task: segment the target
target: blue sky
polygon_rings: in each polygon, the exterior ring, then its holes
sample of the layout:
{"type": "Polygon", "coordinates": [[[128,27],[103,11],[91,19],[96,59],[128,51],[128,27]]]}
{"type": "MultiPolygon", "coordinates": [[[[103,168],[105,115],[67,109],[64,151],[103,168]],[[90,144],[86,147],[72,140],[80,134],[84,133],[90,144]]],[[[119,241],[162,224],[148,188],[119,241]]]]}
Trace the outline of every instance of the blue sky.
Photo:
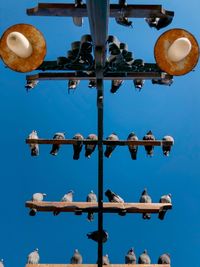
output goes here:
{"type": "MultiPolygon", "coordinates": [[[[65,131],[68,139],[79,131],[85,137],[90,133],[97,133],[96,91],[88,88],[86,82],[81,82],[74,94],[67,94],[67,81],[42,81],[30,94],[25,91],[25,74],[13,72],[0,61],[0,92],[1,158],[1,178],[0,197],[1,209],[0,232],[0,258],[4,258],[6,267],[25,266],[27,254],[37,247],[40,249],[41,263],[68,263],[76,247],[82,253],[84,263],[95,263],[97,259],[97,245],[86,237],[87,233],[97,229],[97,215],[93,223],[88,223],[85,215],[61,214],[55,217],[47,213],[39,213],[34,217],[29,216],[24,203],[36,192],[45,192],[49,201],[59,200],[70,188],[75,191],[74,201],[85,201],[86,196],[92,188],[97,193],[97,150],[92,156],[90,160],[86,159],[83,152],[79,161],[72,161],[72,147],[63,145],[58,156],[54,157],[49,154],[50,146],[40,146],[40,157],[32,158],[28,147],[25,143],[25,139],[32,130],[37,130],[40,138],[51,138],[55,132],[65,131]]],[[[141,93],[136,92],[131,81],[126,81],[115,96],[110,93],[110,81],[105,83],[104,137],[115,131],[121,139],[126,139],[129,133],[133,130],[141,139],[150,128],[158,140],[169,133],[175,138],[175,144],[169,159],[163,156],[160,148],[155,148],[154,158],[147,158],[144,149],[140,146],[137,161],[131,161],[127,147],[118,147],[110,159],[104,159],[104,191],[109,188],[118,193],[128,202],[137,202],[143,189],[147,188],[154,202],[158,201],[161,195],[171,193],[173,201],[173,210],[168,212],[164,221],[157,220],[157,215],[152,215],[151,221],[143,221],[140,215],[135,214],[122,217],[115,214],[110,215],[106,214],[104,218],[104,227],[109,233],[110,238],[104,247],[104,253],[108,253],[112,263],[124,263],[124,256],[130,247],[134,247],[137,257],[146,247],[151,257],[152,263],[156,263],[160,253],[170,252],[173,266],[188,266],[199,267],[198,257],[200,242],[199,185],[200,187],[199,152],[199,134],[200,130],[199,117],[200,110],[199,65],[196,65],[195,71],[180,77],[175,77],[171,87],[153,85],[147,80],[141,93]]],[[[149,28],[143,19],[135,19],[133,28],[125,28],[116,24],[112,18],[109,22],[109,34],[116,35],[120,41],[128,43],[129,50],[133,52],[136,58],[142,58],[147,62],[154,62],[153,48],[158,36],[166,30],[173,28],[183,28],[193,33],[199,42],[199,0],[184,1],[179,0],[173,1],[149,1],[134,1],[135,4],[162,4],[165,9],[175,11],[175,16],[171,25],[159,31],[149,28]]],[[[54,60],[59,56],[65,56],[71,42],[79,40],[81,35],[89,33],[88,20],[85,18],[83,28],[74,27],[71,18],[41,17],[27,17],[26,8],[35,6],[39,1],[25,1],[3,0],[0,9],[0,27],[1,35],[9,26],[19,23],[27,23],[32,24],[43,32],[47,45],[47,60],[54,60]]]]}

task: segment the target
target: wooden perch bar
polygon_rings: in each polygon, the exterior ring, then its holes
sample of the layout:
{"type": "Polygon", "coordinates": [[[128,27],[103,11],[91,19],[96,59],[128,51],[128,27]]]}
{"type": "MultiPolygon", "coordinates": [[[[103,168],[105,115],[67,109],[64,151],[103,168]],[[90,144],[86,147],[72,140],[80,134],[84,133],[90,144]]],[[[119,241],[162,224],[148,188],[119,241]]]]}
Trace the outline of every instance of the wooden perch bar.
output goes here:
{"type": "MultiPolygon", "coordinates": [[[[26,267],[96,267],[99,265],[95,264],[27,264],[26,267]]],[[[170,264],[110,264],[108,265],[105,266],[112,267],[170,267],[170,264]]]]}
{"type": "MultiPolygon", "coordinates": [[[[80,7],[75,7],[75,5],[74,4],[56,3],[39,3],[38,6],[37,6],[33,8],[27,9],[27,15],[34,16],[53,16],[76,17],[87,17],[88,15],[87,9],[85,4],[84,4],[80,7]]],[[[161,5],[128,5],[124,7],[123,8],[123,13],[125,17],[144,18],[153,17],[157,17],[159,18],[169,16],[174,16],[174,12],[170,11],[166,11],[161,5]]],[[[110,17],[118,17],[120,12],[121,12],[121,8],[119,5],[115,4],[111,4],[110,7],[110,17]]]]}
{"type": "MultiPolygon", "coordinates": [[[[139,141],[123,140],[115,141],[103,140],[103,144],[106,145],[112,145],[125,146],[129,145],[148,146],[163,146],[164,144],[167,145],[173,145],[173,143],[172,141],[168,141],[156,140],[155,141],[151,140],[137,140],[139,141]]],[[[85,139],[81,141],[73,139],[55,140],[57,139],[26,139],[26,143],[29,144],[52,144],[67,145],[79,143],[86,144],[98,144],[98,140],[93,140],[93,141],[85,139]]]]}
{"type": "MultiPolygon", "coordinates": [[[[73,203],[67,202],[45,202],[47,201],[39,202],[27,201],[26,203],[26,207],[31,209],[35,209],[39,212],[52,212],[56,210],[59,210],[59,212],[75,212],[77,211],[86,212],[90,211],[94,212],[98,212],[98,203],[86,202],[71,202],[73,203]]],[[[103,203],[103,212],[106,213],[120,213],[121,211],[125,211],[125,213],[159,213],[160,210],[165,209],[165,210],[172,209],[172,204],[168,203],[103,203]]]]}

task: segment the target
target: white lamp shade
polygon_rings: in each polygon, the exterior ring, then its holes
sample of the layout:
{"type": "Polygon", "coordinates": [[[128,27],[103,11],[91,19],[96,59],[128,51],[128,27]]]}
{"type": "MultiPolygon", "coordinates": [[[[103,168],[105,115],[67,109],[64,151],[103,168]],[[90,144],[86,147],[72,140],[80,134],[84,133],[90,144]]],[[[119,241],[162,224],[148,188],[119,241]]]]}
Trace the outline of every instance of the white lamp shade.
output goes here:
{"type": "Polygon", "coordinates": [[[29,41],[24,35],[19,32],[17,32],[15,31],[8,34],[6,41],[8,48],[14,53],[21,58],[27,58],[32,55],[33,50],[32,46],[29,41]]]}
{"type": "Polygon", "coordinates": [[[173,62],[178,62],[182,60],[186,57],[187,57],[191,50],[192,46],[190,40],[188,38],[182,37],[183,38],[179,38],[174,41],[169,48],[167,54],[168,52],[168,58],[173,62]]]}

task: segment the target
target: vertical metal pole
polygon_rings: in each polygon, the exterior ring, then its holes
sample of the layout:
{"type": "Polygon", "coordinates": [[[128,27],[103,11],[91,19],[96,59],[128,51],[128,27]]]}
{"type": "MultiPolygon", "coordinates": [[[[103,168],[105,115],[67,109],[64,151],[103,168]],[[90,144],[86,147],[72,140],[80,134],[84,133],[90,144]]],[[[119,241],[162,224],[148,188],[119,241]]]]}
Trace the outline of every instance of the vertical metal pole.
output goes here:
{"type": "Polygon", "coordinates": [[[102,239],[103,225],[103,79],[97,79],[97,97],[98,117],[98,205],[99,209],[98,216],[98,229],[99,233],[98,248],[98,267],[102,267],[103,247],[102,239]]]}

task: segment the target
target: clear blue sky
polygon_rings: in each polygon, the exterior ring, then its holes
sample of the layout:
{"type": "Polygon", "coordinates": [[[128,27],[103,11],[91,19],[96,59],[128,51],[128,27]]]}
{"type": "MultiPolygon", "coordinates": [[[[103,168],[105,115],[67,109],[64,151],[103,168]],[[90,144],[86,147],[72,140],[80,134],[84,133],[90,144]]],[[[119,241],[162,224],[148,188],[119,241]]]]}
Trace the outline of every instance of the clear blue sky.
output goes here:
{"type": "MultiPolygon", "coordinates": [[[[64,145],[56,158],[49,154],[51,146],[40,146],[40,157],[32,158],[28,147],[25,143],[25,139],[32,130],[37,130],[40,138],[51,138],[56,131],[65,131],[68,139],[78,132],[86,136],[90,133],[97,133],[96,91],[88,88],[86,82],[81,82],[74,94],[67,94],[67,83],[63,81],[42,81],[30,94],[25,91],[25,74],[17,73],[5,68],[3,62],[0,62],[0,79],[1,173],[0,199],[1,207],[0,232],[0,258],[4,258],[6,267],[25,266],[27,254],[37,247],[40,249],[41,263],[68,263],[74,249],[78,248],[83,256],[84,263],[95,263],[97,259],[97,245],[86,238],[86,233],[97,229],[97,215],[93,223],[88,223],[85,215],[61,214],[57,217],[47,213],[38,213],[36,217],[30,217],[25,206],[25,201],[30,199],[34,192],[45,192],[49,201],[59,200],[70,189],[75,190],[75,201],[85,201],[86,196],[92,188],[97,193],[97,150],[90,160],[86,159],[83,152],[79,161],[72,161],[72,147],[64,145]]],[[[113,95],[109,92],[110,82],[105,83],[104,137],[115,131],[121,139],[126,139],[129,133],[133,130],[141,139],[150,128],[158,140],[168,133],[174,137],[175,144],[169,159],[163,156],[160,148],[156,148],[154,158],[147,158],[143,148],[139,148],[138,161],[132,161],[126,147],[118,147],[109,160],[105,158],[104,189],[109,188],[118,193],[128,202],[137,202],[143,189],[147,187],[152,198],[156,203],[162,194],[172,193],[173,210],[168,212],[164,221],[157,220],[157,215],[153,215],[151,221],[143,221],[140,215],[129,215],[122,217],[115,214],[105,216],[104,227],[109,233],[110,237],[104,248],[104,253],[108,253],[112,263],[123,263],[127,250],[133,246],[138,256],[146,247],[151,257],[152,263],[156,263],[159,255],[165,252],[170,252],[173,266],[189,267],[187,266],[199,267],[200,225],[199,203],[200,171],[199,165],[200,155],[199,135],[200,129],[199,119],[200,109],[199,64],[193,72],[181,77],[175,77],[174,84],[170,87],[152,85],[148,80],[140,93],[136,92],[131,81],[126,81],[117,94],[113,95]]],[[[109,23],[109,34],[116,35],[120,41],[128,43],[130,51],[134,52],[135,58],[142,58],[147,62],[154,62],[153,51],[154,44],[161,33],[172,28],[183,28],[191,32],[199,39],[199,0],[183,1],[149,1],[145,1],[128,1],[128,3],[149,4],[162,4],[165,9],[175,11],[175,16],[171,25],[159,31],[149,28],[143,19],[134,19],[134,27],[129,29],[116,24],[112,18],[109,23]]],[[[85,19],[83,28],[74,27],[71,18],[41,17],[27,17],[26,8],[36,6],[37,1],[26,1],[2,0],[0,10],[0,27],[1,35],[9,26],[19,23],[27,23],[32,24],[42,31],[47,43],[47,60],[54,60],[59,56],[65,56],[70,47],[70,43],[79,39],[81,35],[89,33],[88,20],[85,19]]]]}

